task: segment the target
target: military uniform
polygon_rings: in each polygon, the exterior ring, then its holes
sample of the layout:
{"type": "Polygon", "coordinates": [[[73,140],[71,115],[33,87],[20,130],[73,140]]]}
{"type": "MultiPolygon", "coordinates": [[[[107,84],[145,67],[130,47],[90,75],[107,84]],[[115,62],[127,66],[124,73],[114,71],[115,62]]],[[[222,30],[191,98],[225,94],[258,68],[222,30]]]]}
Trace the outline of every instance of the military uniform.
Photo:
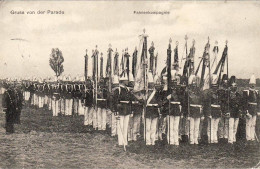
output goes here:
{"type": "Polygon", "coordinates": [[[93,112],[93,87],[91,81],[92,80],[88,80],[86,86],[85,85],[84,101],[85,105],[84,116],[84,125],[92,125],[93,119],[92,120],[93,112]]]}
{"type": "Polygon", "coordinates": [[[6,126],[5,124],[6,129],[6,133],[14,133],[14,122],[16,109],[15,100],[15,96],[14,92],[10,86],[4,93],[3,97],[2,102],[3,111],[6,113],[6,126]]]}
{"type": "Polygon", "coordinates": [[[20,124],[20,117],[23,105],[23,94],[20,88],[16,87],[13,89],[14,93],[15,99],[13,100],[15,103],[16,110],[14,116],[14,123],[16,124],[20,124]]]}
{"type": "Polygon", "coordinates": [[[69,83],[68,82],[65,86],[66,89],[65,94],[65,115],[72,115],[72,111],[73,99],[73,92],[72,94],[73,90],[73,85],[69,83]]]}
{"type": "Polygon", "coordinates": [[[53,87],[52,102],[52,108],[53,116],[58,116],[58,115],[60,111],[60,107],[59,103],[60,99],[60,85],[58,84],[55,85],[55,83],[53,87]]]}
{"type": "Polygon", "coordinates": [[[251,76],[249,84],[252,86],[248,89],[250,90],[244,90],[243,93],[243,102],[244,110],[246,114],[246,140],[249,141],[255,141],[255,134],[256,118],[259,111],[260,113],[260,98],[259,91],[255,89],[254,90],[255,83],[256,85],[256,80],[254,76],[255,75],[251,76]]]}

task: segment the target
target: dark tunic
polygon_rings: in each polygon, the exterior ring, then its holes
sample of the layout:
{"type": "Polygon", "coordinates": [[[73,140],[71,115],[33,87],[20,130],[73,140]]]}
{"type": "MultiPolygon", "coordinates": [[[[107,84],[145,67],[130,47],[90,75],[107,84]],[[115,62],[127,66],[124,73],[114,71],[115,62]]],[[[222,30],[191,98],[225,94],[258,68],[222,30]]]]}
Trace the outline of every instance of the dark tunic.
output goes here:
{"type": "MultiPolygon", "coordinates": [[[[156,91],[153,97],[149,103],[148,103],[146,111],[146,117],[149,118],[155,118],[159,116],[159,111],[160,107],[162,104],[162,96],[160,91],[156,90],[156,91]]],[[[149,90],[148,93],[148,97],[149,95],[148,100],[149,98],[153,92],[153,90],[149,90]]]]}
{"type": "Polygon", "coordinates": [[[252,89],[248,90],[244,90],[243,93],[243,102],[244,110],[248,110],[248,112],[252,115],[256,115],[258,111],[259,113],[260,111],[260,100],[259,91],[255,90],[251,90],[252,89]]]}
{"type": "Polygon", "coordinates": [[[16,107],[15,102],[15,95],[13,90],[9,89],[7,89],[4,94],[3,97],[2,102],[2,106],[6,114],[6,132],[8,133],[12,133],[14,132],[14,128],[13,126],[15,118],[16,107]]]}
{"type": "Polygon", "coordinates": [[[202,110],[201,112],[202,104],[202,100],[201,95],[199,89],[197,90],[193,89],[195,90],[190,90],[189,95],[190,111],[190,112],[189,116],[195,118],[200,118],[202,115],[202,110]]]}

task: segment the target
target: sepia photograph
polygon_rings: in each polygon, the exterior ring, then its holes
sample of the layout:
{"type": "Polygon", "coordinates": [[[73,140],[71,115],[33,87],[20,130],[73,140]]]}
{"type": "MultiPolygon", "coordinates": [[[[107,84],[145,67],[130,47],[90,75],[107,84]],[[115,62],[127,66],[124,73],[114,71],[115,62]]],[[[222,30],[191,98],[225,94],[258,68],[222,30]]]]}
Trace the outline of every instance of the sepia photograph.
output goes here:
{"type": "Polygon", "coordinates": [[[12,1],[0,0],[0,138],[0,168],[179,168],[260,168],[260,18],[260,1],[235,1],[173,0],[167,1],[107,0],[55,0],[18,0],[12,1]]]}

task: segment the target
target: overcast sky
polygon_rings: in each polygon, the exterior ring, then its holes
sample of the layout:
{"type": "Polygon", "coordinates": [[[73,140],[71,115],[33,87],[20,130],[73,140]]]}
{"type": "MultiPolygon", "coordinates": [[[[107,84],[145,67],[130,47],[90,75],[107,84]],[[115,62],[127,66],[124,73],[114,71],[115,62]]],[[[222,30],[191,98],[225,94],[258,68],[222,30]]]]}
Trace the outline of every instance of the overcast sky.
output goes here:
{"type": "MultiPolygon", "coordinates": [[[[202,56],[203,51],[209,35],[211,46],[211,51],[217,39],[220,48],[219,57],[221,56],[226,40],[228,40],[229,52],[229,70],[230,74],[235,75],[239,78],[249,78],[253,73],[260,79],[260,2],[204,2],[160,2],[150,1],[146,2],[132,1],[122,1],[124,2],[110,1],[106,2],[102,1],[76,1],[72,2],[64,1],[59,2],[43,1],[36,2],[32,1],[27,2],[21,1],[8,2],[4,1],[0,7],[0,30],[1,34],[0,39],[0,77],[19,77],[36,75],[42,77],[51,76],[55,75],[49,66],[49,58],[52,48],[59,48],[63,53],[65,59],[64,66],[65,71],[64,74],[74,76],[79,74],[83,76],[84,68],[84,61],[85,49],[89,50],[88,54],[91,55],[91,51],[97,45],[100,52],[103,52],[106,58],[109,43],[111,43],[113,49],[117,48],[119,52],[128,47],[131,56],[136,45],[138,47],[139,40],[138,35],[142,34],[144,27],[148,36],[148,48],[153,40],[156,52],[159,54],[159,69],[164,68],[167,47],[169,42],[170,37],[173,41],[172,46],[175,47],[175,41],[179,41],[179,57],[182,57],[184,46],[184,37],[186,33],[189,37],[188,44],[189,49],[194,38],[196,41],[195,66],[198,66],[198,58],[202,56]],[[40,15],[13,15],[9,12],[13,10],[16,11],[61,10],[66,13],[63,15],[52,15],[48,14],[40,15]],[[134,14],[134,11],[168,11],[171,13],[163,15],[134,14]],[[10,40],[14,38],[21,38],[29,41],[10,40]]],[[[91,63],[89,67],[91,70],[91,63]]]]}

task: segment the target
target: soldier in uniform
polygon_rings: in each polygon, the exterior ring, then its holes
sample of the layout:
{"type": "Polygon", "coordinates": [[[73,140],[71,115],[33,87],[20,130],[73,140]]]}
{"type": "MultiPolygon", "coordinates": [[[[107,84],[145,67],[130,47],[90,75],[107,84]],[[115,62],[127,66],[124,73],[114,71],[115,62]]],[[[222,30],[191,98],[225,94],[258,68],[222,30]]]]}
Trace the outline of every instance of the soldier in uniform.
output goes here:
{"type": "Polygon", "coordinates": [[[243,91],[243,102],[244,110],[246,117],[246,140],[249,141],[255,141],[255,135],[256,117],[257,115],[260,111],[260,98],[259,91],[255,89],[256,81],[256,79],[254,75],[252,75],[249,82],[249,89],[243,91]]]}
{"type": "Polygon", "coordinates": [[[93,106],[92,108],[93,104],[93,84],[91,80],[89,79],[87,79],[85,87],[84,101],[85,105],[84,116],[84,125],[91,126],[92,124],[92,118],[93,106]]]}
{"type": "Polygon", "coordinates": [[[204,117],[202,113],[202,103],[201,92],[199,88],[199,79],[197,76],[193,75],[192,74],[189,78],[188,82],[189,86],[188,96],[189,96],[189,105],[188,117],[190,122],[189,131],[190,144],[198,144],[199,142],[199,138],[200,124],[201,118],[203,119],[204,117]]]}
{"type": "Polygon", "coordinates": [[[181,95],[185,93],[181,93],[180,87],[178,86],[180,82],[180,79],[178,75],[177,77],[177,73],[176,70],[172,70],[171,75],[172,73],[172,82],[171,80],[172,85],[170,91],[170,95],[167,96],[167,100],[169,100],[168,104],[169,108],[169,111],[167,116],[168,126],[167,138],[170,145],[174,145],[178,146],[179,144],[179,128],[180,116],[182,115],[181,108],[181,95]]]}
{"type": "Polygon", "coordinates": [[[231,76],[229,83],[230,87],[229,96],[229,113],[226,115],[229,117],[228,124],[228,143],[234,144],[232,143],[236,142],[236,136],[239,120],[240,115],[241,117],[242,111],[242,98],[238,91],[237,90],[237,85],[235,80],[236,80],[235,76],[231,76]]]}
{"type": "Polygon", "coordinates": [[[66,116],[70,115],[71,117],[72,113],[73,97],[73,86],[69,80],[69,77],[68,80],[65,85],[65,90],[66,88],[65,93],[65,115],[68,115],[66,116]]]}
{"type": "Polygon", "coordinates": [[[156,76],[155,83],[154,85],[152,73],[150,72],[151,75],[149,76],[148,77],[148,96],[146,114],[146,145],[155,145],[156,135],[157,125],[158,119],[160,112],[160,106],[162,105],[162,101],[161,88],[160,79],[157,77],[156,76]]]}
{"type": "Polygon", "coordinates": [[[217,85],[218,80],[218,76],[213,74],[212,79],[212,83],[211,90],[207,93],[209,94],[207,98],[205,98],[209,100],[206,102],[210,103],[206,106],[210,106],[210,108],[205,109],[210,111],[205,111],[205,116],[208,117],[208,126],[207,130],[208,136],[208,142],[211,143],[218,143],[218,138],[217,134],[218,130],[219,121],[222,115],[221,104],[221,97],[220,92],[218,89],[218,83],[217,85]]]}
{"type": "Polygon", "coordinates": [[[53,89],[52,102],[52,106],[53,116],[58,116],[59,112],[59,108],[60,92],[60,85],[58,81],[58,84],[53,84],[53,89]]]}
{"type": "Polygon", "coordinates": [[[18,83],[16,83],[13,89],[15,98],[14,101],[16,109],[14,116],[14,123],[16,124],[20,124],[20,117],[23,105],[23,94],[21,89],[21,85],[19,81],[18,83]]]}
{"type": "Polygon", "coordinates": [[[5,86],[6,87],[6,91],[5,91],[3,96],[2,103],[3,111],[5,112],[6,116],[6,126],[5,124],[6,129],[6,133],[9,134],[14,133],[14,118],[16,110],[15,99],[15,95],[13,89],[14,85],[9,82],[10,83],[5,86]]]}
{"type": "Polygon", "coordinates": [[[116,116],[118,112],[118,104],[116,100],[118,96],[119,92],[119,77],[116,75],[114,75],[113,80],[112,89],[112,93],[109,98],[110,99],[111,107],[112,108],[110,108],[112,112],[111,115],[111,136],[116,136],[118,132],[117,129],[118,128],[117,125],[117,121],[116,116]]]}
{"type": "Polygon", "coordinates": [[[128,145],[128,142],[127,137],[128,131],[129,117],[131,113],[130,97],[131,95],[130,91],[128,87],[128,80],[124,73],[121,77],[120,80],[120,85],[118,89],[116,90],[115,91],[115,100],[117,103],[117,107],[119,116],[118,125],[117,123],[118,131],[118,144],[120,145],[124,145],[124,146],[128,145]]]}

